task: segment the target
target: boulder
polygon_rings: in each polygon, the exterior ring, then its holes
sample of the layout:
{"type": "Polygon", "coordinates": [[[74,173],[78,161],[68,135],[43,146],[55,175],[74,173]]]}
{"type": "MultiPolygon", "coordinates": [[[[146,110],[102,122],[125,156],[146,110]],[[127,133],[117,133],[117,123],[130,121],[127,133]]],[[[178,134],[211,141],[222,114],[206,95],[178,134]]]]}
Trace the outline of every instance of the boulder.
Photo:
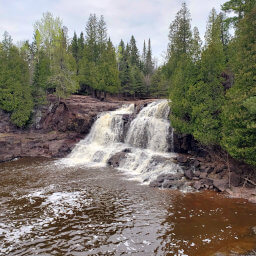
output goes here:
{"type": "Polygon", "coordinates": [[[220,179],[216,179],[214,180],[213,181],[213,185],[218,191],[223,192],[228,188],[228,180],[226,179],[222,179],[218,180],[220,179]]]}
{"type": "Polygon", "coordinates": [[[192,180],[194,176],[194,174],[192,170],[190,169],[184,171],[184,175],[187,179],[192,180]]]}
{"type": "Polygon", "coordinates": [[[188,162],[188,158],[187,157],[183,155],[179,155],[177,158],[177,162],[183,164],[188,162]]]}
{"type": "Polygon", "coordinates": [[[184,182],[180,180],[165,180],[162,185],[162,188],[166,188],[179,189],[183,184],[184,186],[184,182]]]}
{"type": "Polygon", "coordinates": [[[114,155],[108,160],[107,164],[113,167],[119,167],[120,162],[124,157],[125,159],[125,157],[127,153],[125,152],[120,152],[114,155]]]}

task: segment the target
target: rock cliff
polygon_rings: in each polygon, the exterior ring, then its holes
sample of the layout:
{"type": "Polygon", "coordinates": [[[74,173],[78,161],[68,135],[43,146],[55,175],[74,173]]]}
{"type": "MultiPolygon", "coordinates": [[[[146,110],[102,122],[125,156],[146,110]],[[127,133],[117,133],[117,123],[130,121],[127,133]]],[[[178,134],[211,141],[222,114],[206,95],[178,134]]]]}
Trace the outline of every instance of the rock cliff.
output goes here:
{"type": "MultiPolygon", "coordinates": [[[[11,160],[15,158],[29,156],[36,157],[36,156],[57,158],[66,156],[80,139],[84,138],[89,131],[98,114],[102,112],[114,110],[125,104],[133,103],[130,101],[126,101],[111,99],[107,101],[103,101],[87,96],[82,96],[74,95],[64,100],[58,101],[55,96],[51,95],[48,98],[48,104],[35,111],[30,125],[25,129],[19,129],[10,123],[10,119],[8,114],[0,110],[0,162],[11,160]]],[[[146,104],[153,100],[140,100],[135,102],[137,112],[146,104]]]]}

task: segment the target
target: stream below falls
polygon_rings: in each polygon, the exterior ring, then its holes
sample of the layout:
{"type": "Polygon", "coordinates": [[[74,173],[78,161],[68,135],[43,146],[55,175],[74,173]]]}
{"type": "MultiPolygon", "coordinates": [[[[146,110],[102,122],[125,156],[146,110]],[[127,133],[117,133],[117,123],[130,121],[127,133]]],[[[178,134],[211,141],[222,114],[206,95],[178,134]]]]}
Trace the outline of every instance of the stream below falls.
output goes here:
{"type": "Polygon", "coordinates": [[[180,255],[198,256],[217,255],[218,251],[224,253],[218,255],[239,255],[255,249],[256,245],[256,237],[252,232],[251,228],[256,225],[256,206],[243,200],[227,198],[214,192],[184,193],[174,190],[154,189],[130,179],[124,172],[111,168],[62,167],[54,161],[34,158],[27,158],[0,164],[0,255],[27,255],[77,255],[81,256],[88,255],[180,255]]]}

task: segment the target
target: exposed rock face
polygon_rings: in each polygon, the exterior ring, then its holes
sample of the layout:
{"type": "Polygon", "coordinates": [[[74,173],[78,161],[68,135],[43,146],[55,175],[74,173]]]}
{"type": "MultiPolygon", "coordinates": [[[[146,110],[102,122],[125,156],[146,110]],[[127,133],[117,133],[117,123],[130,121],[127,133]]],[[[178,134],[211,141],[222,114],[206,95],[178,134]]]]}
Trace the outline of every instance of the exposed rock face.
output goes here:
{"type": "MultiPolygon", "coordinates": [[[[1,110],[0,111],[0,162],[10,160],[18,157],[31,156],[56,157],[63,157],[67,155],[78,141],[83,138],[89,131],[98,114],[102,112],[115,110],[125,104],[135,103],[135,111],[139,112],[141,108],[154,100],[143,100],[131,102],[112,99],[108,101],[103,101],[87,96],[82,96],[74,95],[64,100],[58,101],[55,96],[51,95],[47,98],[50,103],[35,112],[32,124],[27,129],[19,129],[11,124],[9,115],[1,110]]],[[[131,117],[126,117],[128,123],[131,117]]]]}

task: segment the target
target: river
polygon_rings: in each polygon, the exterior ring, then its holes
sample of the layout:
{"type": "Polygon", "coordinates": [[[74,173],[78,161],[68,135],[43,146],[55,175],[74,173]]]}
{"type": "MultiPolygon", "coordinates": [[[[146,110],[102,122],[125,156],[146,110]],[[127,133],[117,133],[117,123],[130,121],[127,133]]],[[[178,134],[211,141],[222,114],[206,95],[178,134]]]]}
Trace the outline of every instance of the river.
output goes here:
{"type": "Polygon", "coordinates": [[[154,189],[131,180],[123,172],[110,168],[60,167],[58,162],[41,159],[29,158],[0,164],[1,183],[0,190],[0,241],[0,255],[107,255],[174,255],[205,256],[220,252],[230,256],[232,252],[243,253],[256,247],[256,235],[252,236],[251,227],[256,226],[256,206],[243,200],[226,198],[213,192],[191,193],[160,189],[154,189]]]}

